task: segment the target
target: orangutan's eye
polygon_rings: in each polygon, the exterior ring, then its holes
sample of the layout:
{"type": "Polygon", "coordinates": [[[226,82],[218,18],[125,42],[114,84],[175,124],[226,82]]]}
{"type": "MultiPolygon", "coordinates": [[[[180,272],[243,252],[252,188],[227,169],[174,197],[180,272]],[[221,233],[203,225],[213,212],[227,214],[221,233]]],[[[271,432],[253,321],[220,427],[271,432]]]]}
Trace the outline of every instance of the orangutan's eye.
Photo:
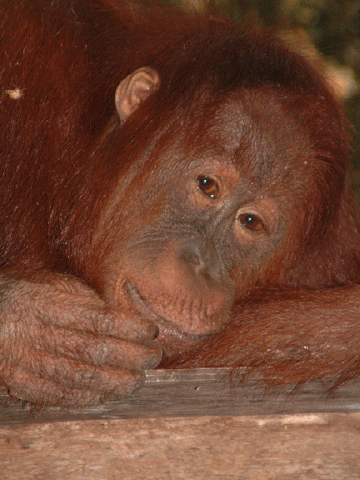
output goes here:
{"type": "Polygon", "coordinates": [[[258,216],[254,214],[250,213],[243,213],[245,214],[240,214],[238,218],[239,218],[241,224],[246,228],[253,231],[257,231],[264,230],[265,226],[261,218],[258,216]]]}
{"type": "Polygon", "coordinates": [[[216,180],[208,176],[204,176],[202,175],[197,178],[197,182],[200,190],[207,196],[211,199],[217,199],[219,195],[219,186],[216,180]]]}

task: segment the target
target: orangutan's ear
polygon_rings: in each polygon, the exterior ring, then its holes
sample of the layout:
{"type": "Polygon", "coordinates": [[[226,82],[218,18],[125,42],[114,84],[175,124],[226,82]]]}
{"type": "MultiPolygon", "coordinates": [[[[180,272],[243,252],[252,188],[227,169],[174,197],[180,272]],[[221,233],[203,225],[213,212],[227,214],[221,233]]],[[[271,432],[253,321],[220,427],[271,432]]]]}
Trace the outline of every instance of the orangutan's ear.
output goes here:
{"type": "Polygon", "coordinates": [[[157,72],[153,69],[149,67],[143,67],[128,75],[125,79],[121,81],[116,90],[115,97],[115,104],[121,123],[125,122],[130,115],[138,108],[140,104],[156,91],[160,86],[160,78],[157,72]]]}

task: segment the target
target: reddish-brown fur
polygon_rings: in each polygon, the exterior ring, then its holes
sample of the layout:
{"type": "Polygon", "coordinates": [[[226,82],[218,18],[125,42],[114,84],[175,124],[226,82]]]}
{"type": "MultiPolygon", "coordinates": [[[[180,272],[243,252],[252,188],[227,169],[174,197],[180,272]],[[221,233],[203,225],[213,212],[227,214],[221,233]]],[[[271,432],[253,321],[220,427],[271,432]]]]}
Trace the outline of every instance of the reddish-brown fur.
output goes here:
{"type": "Polygon", "coordinates": [[[341,381],[360,374],[360,323],[359,319],[360,243],[354,203],[348,184],[349,140],[347,122],[321,76],[305,60],[267,31],[239,30],[223,19],[106,0],[6,0],[1,3],[0,94],[1,141],[0,200],[0,380],[13,396],[44,404],[82,404],[98,402],[112,394],[128,394],[142,382],[145,369],[157,367],[164,352],[163,367],[252,366],[272,383],[299,382],[335,374],[341,381]]]}

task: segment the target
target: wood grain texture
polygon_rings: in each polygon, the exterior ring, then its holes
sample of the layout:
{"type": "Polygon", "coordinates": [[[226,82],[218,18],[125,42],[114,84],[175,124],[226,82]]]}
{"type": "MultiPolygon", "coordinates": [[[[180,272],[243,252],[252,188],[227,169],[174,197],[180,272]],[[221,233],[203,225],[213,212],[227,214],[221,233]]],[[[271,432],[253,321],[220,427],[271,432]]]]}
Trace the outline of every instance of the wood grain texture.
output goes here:
{"type": "Polygon", "coordinates": [[[221,416],[148,418],[89,421],[60,422],[26,425],[12,425],[0,427],[0,480],[57,480],[62,479],[85,480],[237,480],[358,480],[360,476],[360,413],[344,414],[324,414],[253,416],[221,416]]]}
{"type": "Polygon", "coordinates": [[[242,381],[241,373],[246,373],[246,369],[241,370],[235,378],[229,369],[196,369],[194,370],[160,370],[148,371],[145,386],[130,396],[123,398],[114,398],[101,405],[80,409],[48,408],[33,408],[19,401],[11,401],[4,390],[0,396],[0,424],[32,423],[61,421],[151,417],[182,416],[247,415],[331,412],[354,412],[360,410],[360,380],[355,380],[347,383],[334,390],[330,389],[334,382],[330,379],[323,381],[310,382],[301,386],[291,385],[274,388],[267,387],[260,383],[242,381]]]}

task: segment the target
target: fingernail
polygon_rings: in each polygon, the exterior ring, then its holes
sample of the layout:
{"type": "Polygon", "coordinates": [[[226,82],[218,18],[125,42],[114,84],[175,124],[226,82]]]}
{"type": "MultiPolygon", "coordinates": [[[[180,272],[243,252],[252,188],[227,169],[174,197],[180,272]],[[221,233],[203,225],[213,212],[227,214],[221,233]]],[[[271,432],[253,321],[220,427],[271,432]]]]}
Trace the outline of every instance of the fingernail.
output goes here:
{"type": "Polygon", "coordinates": [[[155,326],[155,330],[153,338],[154,341],[159,335],[160,331],[158,326],[156,324],[155,326]]]}

